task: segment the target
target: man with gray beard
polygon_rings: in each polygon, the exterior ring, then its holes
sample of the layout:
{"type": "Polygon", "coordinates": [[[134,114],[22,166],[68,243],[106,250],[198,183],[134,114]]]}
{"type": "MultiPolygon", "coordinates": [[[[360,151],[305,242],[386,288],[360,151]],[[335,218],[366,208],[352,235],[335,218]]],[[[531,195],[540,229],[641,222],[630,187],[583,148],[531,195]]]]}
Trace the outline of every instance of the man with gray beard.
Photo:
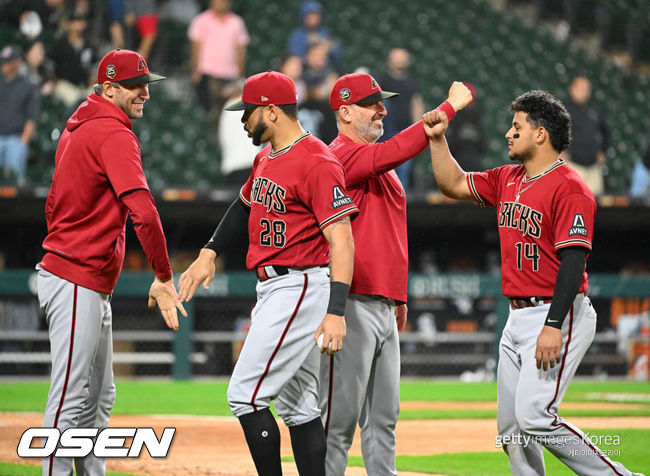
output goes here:
{"type": "MultiPolygon", "coordinates": [[[[345,169],[347,191],[360,210],[359,216],[352,221],[352,232],[359,246],[355,247],[353,280],[346,304],[346,345],[334,355],[322,355],[320,383],[321,413],[327,438],[326,476],[344,476],[348,452],[358,423],[361,427],[361,446],[366,471],[369,476],[395,475],[395,427],[399,413],[400,356],[398,330],[403,330],[407,317],[407,290],[408,256],[406,217],[406,194],[394,169],[421,153],[429,145],[422,121],[417,122],[385,142],[376,143],[383,133],[383,119],[387,113],[382,101],[398,94],[381,90],[374,78],[366,73],[354,73],[339,78],[330,92],[330,107],[335,113],[339,134],[329,147],[345,169]]],[[[471,94],[464,84],[455,82],[449,91],[449,98],[438,107],[451,118],[471,101],[471,94]]]]}

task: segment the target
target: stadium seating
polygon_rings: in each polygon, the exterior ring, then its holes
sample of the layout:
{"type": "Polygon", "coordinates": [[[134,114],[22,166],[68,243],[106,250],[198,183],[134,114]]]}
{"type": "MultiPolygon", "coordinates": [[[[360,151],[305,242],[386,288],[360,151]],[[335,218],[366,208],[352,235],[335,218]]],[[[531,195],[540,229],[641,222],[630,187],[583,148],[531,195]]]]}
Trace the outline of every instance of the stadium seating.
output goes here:
{"type": "MultiPolygon", "coordinates": [[[[486,168],[503,164],[506,152],[503,136],[511,121],[507,106],[514,96],[530,89],[547,89],[561,99],[567,99],[569,82],[576,74],[585,74],[593,80],[594,100],[607,111],[612,131],[612,146],[608,152],[606,188],[609,193],[624,194],[627,190],[634,160],[650,128],[650,91],[648,75],[626,71],[600,58],[592,58],[574,43],[558,41],[544,28],[528,26],[508,10],[498,11],[487,0],[469,0],[461,2],[434,0],[395,3],[387,0],[360,1],[328,0],[326,22],[343,47],[346,69],[350,71],[363,66],[374,72],[382,72],[389,47],[396,45],[406,46],[413,54],[413,72],[420,78],[426,105],[434,106],[444,99],[449,83],[460,78],[476,85],[478,100],[484,112],[483,123],[487,148],[483,163],[486,168]]],[[[211,187],[220,184],[218,153],[212,128],[192,104],[157,93],[155,99],[148,104],[146,120],[136,121],[135,128],[140,138],[145,168],[152,187],[172,186],[211,187]]],[[[250,0],[240,8],[251,36],[247,60],[247,74],[278,67],[284,55],[287,35],[298,23],[299,0],[272,2],[265,0],[250,0]]],[[[56,140],[70,111],[44,97],[43,114],[29,164],[29,180],[35,183],[47,183],[52,167],[56,140]]],[[[609,17],[611,37],[607,40],[616,43],[622,23],[629,25],[632,14],[634,22],[648,34],[647,6],[643,0],[593,0],[587,3],[599,6],[609,17]]],[[[593,11],[590,17],[582,19],[578,29],[591,29],[598,21],[593,11]]],[[[174,52],[174,64],[181,64],[183,48],[174,52]]],[[[182,29],[176,28],[175,43],[185,38],[182,29]]],[[[424,170],[431,166],[424,160],[416,166],[424,170]]],[[[5,38],[9,33],[0,31],[0,38],[5,38]]]]}

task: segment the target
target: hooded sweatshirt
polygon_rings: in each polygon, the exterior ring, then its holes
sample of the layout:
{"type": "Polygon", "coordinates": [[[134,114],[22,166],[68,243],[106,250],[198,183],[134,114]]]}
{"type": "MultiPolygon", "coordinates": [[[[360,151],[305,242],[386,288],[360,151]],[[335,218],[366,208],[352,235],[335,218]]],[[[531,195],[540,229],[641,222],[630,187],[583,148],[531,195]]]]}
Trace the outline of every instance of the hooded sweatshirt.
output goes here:
{"type": "Polygon", "coordinates": [[[55,170],[46,205],[46,215],[48,234],[43,243],[46,253],[39,266],[55,275],[89,289],[104,293],[111,294],[121,270],[125,253],[125,227],[127,216],[130,212],[139,238],[157,276],[164,280],[172,276],[162,226],[143,171],[138,140],[133,132],[131,121],[125,113],[109,101],[93,93],[79,107],[69,120],[59,142],[55,159],[55,170]]]}

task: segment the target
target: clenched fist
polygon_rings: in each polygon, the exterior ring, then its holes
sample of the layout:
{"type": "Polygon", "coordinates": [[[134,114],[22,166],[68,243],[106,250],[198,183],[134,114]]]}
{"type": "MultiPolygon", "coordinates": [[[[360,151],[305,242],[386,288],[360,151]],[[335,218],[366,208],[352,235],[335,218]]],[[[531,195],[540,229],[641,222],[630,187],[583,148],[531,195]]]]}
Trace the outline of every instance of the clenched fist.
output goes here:
{"type": "Polygon", "coordinates": [[[469,88],[462,82],[454,81],[449,89],[447,101],[451,104],[456,112],[460,111],[462,109],[468,105],[473,99],[472,94],[469,88]]]}

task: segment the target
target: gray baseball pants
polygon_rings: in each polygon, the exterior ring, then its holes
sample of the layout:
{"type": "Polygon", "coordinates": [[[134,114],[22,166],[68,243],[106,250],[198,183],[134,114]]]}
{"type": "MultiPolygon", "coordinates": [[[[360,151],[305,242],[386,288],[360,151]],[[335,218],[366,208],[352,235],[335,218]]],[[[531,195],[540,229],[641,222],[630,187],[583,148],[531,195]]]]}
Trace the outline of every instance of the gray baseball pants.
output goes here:
{"type": "MultiPolygon", "coordinates": [[[[50,388],[42,427],[56,427],[62,432],[69,428],[107,428],[115,396],[112,365],[112,317],[110,303],[110,295],[87,289],[65,280],[43,269],[38,269],[38,295],[41,308],[45,314],[49,330],[52,363],[50,388]]],[[[95,457],[92,452],[88,456],[74,460],[77,476],[100,476],[106,474],[105,459],[95,457]]],[[[53,456],[43,459],[43,476],[72,476],[73,458],[59,458],[53,456]]]]}
{"type": "Polygon", "coordinates": [[[633,474],[620,463],[611,461],[582,431],[558,415],[558,408],[581,361],[593,339],[596,327],[596,313],[589,299],[582,294],[578,294],[563,324],[562,330],[563,342],[561,363],[546,371],[536,368],[535,352],[538,337],[544,324],[551,303],[520,309],[511,309],[509,317],[500,342],[497,378],[498,388],[498,406],[497,421],[499,437],[508,456],[513,476],[544,476],[545,470],[542,447],[546,448],[576,473],[583,476],[626,476],[633,474]]]}
{"type": "Polygon", "coordinates": [[[324,353],[321,357],[321,377],[320,382],[321,416],[327,437],[326,476],[344,476],[350,447],[358,423],[361,428],[361,448],[366,471],[369,476],[383,476],[396,475],[395,462],[395,437],[394,432],[399,413],[400,352],[394,301],[377,296],[350,294],[347,301],[345,317],[347,328],[342,350],[330,357],[324,353]]]}

